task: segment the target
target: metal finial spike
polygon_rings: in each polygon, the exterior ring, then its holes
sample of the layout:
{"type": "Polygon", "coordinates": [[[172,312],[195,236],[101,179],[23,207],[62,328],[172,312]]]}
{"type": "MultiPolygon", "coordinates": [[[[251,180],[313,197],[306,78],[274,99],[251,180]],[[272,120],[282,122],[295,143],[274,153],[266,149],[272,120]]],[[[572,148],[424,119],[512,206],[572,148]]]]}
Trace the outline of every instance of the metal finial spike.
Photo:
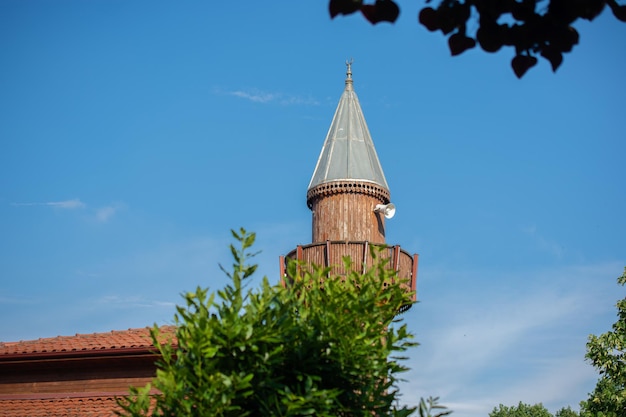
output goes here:
{"type": "Polygon", "coordinates": [[[352,75],[351,66],[354,61],[353,58],[350,58],[350,60],[346,60],[347,71],[346,73],[347,79],[351,79],[352,77],[352,75]]]}

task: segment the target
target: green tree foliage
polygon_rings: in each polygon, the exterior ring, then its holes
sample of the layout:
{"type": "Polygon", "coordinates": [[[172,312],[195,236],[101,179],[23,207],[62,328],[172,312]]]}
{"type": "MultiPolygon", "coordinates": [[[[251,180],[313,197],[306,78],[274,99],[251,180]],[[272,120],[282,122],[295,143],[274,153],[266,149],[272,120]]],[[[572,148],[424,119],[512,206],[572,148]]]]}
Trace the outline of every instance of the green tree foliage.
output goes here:
{"type": "MultiPolygon", "coordinates": [[[[486,52],[496,52],[504,46],[513,47],[516,51],[511,63],[516,76],[520,78],[537,63],[537,55],[549,61],[554,72],[561,65],[564,53],[570,52],[579,40],[579,34],[572,25],[579,18],[591,21],[601,13],[607,5],[618,20],[626,23],[626,5],[619,4],[617,0],[439,0],[437,7],[423,7],[419,13],[419,22],[431,31],[441,31],[444,36],[448,36],[448,43],[451,54],[455,56],[478,45],[486,52]],[[468,28],[475,27],[476,31],[469,32],[468,28]]],[[[372,4],[367,4],[362,0],[329,0],[329,11],[332,18],[340,14],[349,14],[359,11],[373,24],[381,22],[395,22],[401,10],[393,0],[377,0],[372,4]]],[[[427,5],[432,0],[426,0],[427,5]]]]}
{"type": "Polygon", "coordinates": [[[557,411],[554,416],[557,417],[579,417],[579,414],[575,411],[574,411],[568,406],[557,411]]]}
{"type": "MultiPolygon", "coordinates": [[[[581,415],[586,417],[590,416],[605,417],[622,417],[626,415],[626,297],[617,302],[618,320],[613,325],[611,330],[599,336],[591,335],[587,344],[587,352],[586,357],[600,373],[600,378],[594,390],[586,401],[581,402],[581,415]]],[[[626,267],[623,274],[617,280],[621,286],[626,285],[626,267]]]]}
{"type": "Polygon", "coordinates": [[[553,417],[551,413],[540,403],[539,404],[531,405],[520,402],[517,406],[505,406],[501,404],[491,412],[489,413],[489,417],[553,417]]]}
{"type": "Polygon", "coordinates": [[[438,404],[439,397],[430,397],[427,399],[421,399],[418,409],[420,417],[441,417],[446,416],[452,413],[452,411],[447,409],[446,407],[438,404]]]}
{"type": "MultiPolygon", "coordinates": [[[[401,306],[412,301],[398,283],[391,282],[393,275],[381,265],[363,274],[351,272],[344,277],[328,277],[328,269],[303,270],[301,265],[289,264],[289,275],[297,278],[286,286],[271,285],[265,277],[259,290],[246,289],[245,281],[255,272],[256,265],[249,264],[255,235],[242,229],[232,233],[239,245],[230,247],[234,258],[229,284],[215,294],[201,288],[184,295],[185,306],[177,306],[175,343],[160,344],[159,328],[152,329],[153,341],[161,356],[153,383],[141,389],[131,389],[130,395],[118,401],[124,416],[305,416],[408,416],[415,410],[398,406],[398,374],[407,370],[401,363],[403,351],[414,345],[405,325],[397,322],[395,316],[401,306]],[[150,390],[155,388],[161,393],[150,396],[150,390]]],[[[425,408],[426,415],[435,412],[443,416],[435,401],[425,408]]]]}
{"type": "MultiPolygon", "coordinates": [[[[490,413],[488,417],[553,417],[553,416],[540,402],[539,404],[531,405],[520,402],[517,406],[505,406],[501,404],[490,413]]],[[[579,417],[578,413],[574,411],[569,406],[562,408],[555,413],[554,417],[579,417]]]]}

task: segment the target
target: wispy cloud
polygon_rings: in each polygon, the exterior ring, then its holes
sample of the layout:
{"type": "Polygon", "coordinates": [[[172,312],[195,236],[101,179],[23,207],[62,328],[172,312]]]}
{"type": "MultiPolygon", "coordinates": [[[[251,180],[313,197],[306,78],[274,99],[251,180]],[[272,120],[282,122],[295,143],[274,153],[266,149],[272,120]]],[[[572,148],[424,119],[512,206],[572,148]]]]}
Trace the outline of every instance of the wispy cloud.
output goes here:
{"type": "MultiPolygon", "coordinates": [[[[22,202],[12,203],[13,206],[45,206],[57,209],[70,210],[85,209],[89,206],[78,198],[73,199],[57,201],[39,202],[22,202]]],[[[118,212],[126,207],[124,203],[116,202],[111,204],[90,210],[97,222],[101,223],[105,223],[115,216],[118,212]]]]}
{"type": "Polygon", "coordinates": [[[125,205],[120,203],[115,203],[110,205],[109,205],[96,209],[95,217],[97,221],[103,223],[108,221],[119,211],[125,207],[125,205]]]}
{"type": "Polygon", "coordinates": [[[110,306],[114,306],[118,308],[146,308],[163,307],[170,308],[176,305],[174,302],[154,300],[148,300],[141,296],[136,296],[106,295],[96,301],[100,304],[105,304],[110,306]]]}
{"type": "Polygon", "coordinates": [[[249,90],[239,89],[240,90],[228,91],[223,92],[217,89],[216,92],[244,99],[257,103],[267,104],[270,103],[276,103],[282,105],[303,105],[314,106],[319,105],[319,101],[311,97],[307,97],[277,92],[267,92],[256,89],[247,89],[249,90]]]}
{"type": "Polygon", "coordinates": [[[254,102],[263,103],[268,103],[277,100],[277,94],[263,92],[259,91],[247,92],[239,90],[240,91],[234,91],[227,93],[233,96],[246,99],[254,102]]]}
{"type": "Polygon", "coordinates": [[[75,199],[65,200],[61,201],[41,202],[17,203],[11,204],[14,206],[46,206],[58,208],[63,209],[70,209],[68,210],[85,208],[86,204],[76,197],[75,199]]]}

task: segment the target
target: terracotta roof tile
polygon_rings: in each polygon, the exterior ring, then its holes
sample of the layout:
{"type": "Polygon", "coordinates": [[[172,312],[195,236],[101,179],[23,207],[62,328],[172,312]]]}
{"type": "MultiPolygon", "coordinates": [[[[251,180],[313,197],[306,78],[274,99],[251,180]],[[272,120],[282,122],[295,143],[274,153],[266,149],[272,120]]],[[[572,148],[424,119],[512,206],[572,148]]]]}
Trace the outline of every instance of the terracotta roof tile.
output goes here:
{"type": "Polygon", "coordinates": [[[8,400],[0,399],[0,409],[2,417],[111,417],[116,415],[114,410],[119,409],[114,396],[105,396],[103,397],[61,398],[37,399],[12,399],[8,400]]]}
{"type": "MultiPolygon", "coordinates": [[[[77,334],[73,336],[60,336],[49,338],[42,338],[35,340],[12,342],[0,342],[0,358],[6,355],[33,354],[46,353],[71,352],[80,352],[148,347],[152,346],[152,341],[150,335],[150,327],[143,328],[106,332],[108,333],[77,334]]],[[[161,331],[165,338],[175,335],[175,326],[162,326],[161,331]]]]}

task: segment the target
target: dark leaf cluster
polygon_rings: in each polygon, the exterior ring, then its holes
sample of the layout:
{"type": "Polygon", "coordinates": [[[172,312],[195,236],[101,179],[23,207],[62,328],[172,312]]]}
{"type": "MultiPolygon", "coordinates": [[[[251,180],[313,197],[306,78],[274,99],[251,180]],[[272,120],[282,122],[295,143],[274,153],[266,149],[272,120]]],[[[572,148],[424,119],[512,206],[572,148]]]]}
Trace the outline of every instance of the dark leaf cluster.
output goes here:
{"type": "MultiPolygon", "coordinates": [[[[451,54],[455,56],[478,45],[485,51],[491,53],[499,51],[502,47],[512,47],[516,51],[511,63],[515,75],[520,78],[532,67],[536,65],[540,56],[550,63],[553,71],[557,70],[563,61],[563,54],[571,51],[579,41],[579,33],[572,25],[577,19],[594,20],[608,5],[618,20],[626,23],[626,5],[621,5],[615,0],[439,0],[438,5],[421,8],[418,17],[419,22],[430,31],[441,31],[444,36],[448,36],[448,43],[451,54]],[[470,33],[468,27],[478,28],[470,33]]],[[[377,0],[373,5],[364,3],[363,0],[330,0],[329,7],[331,18],[340,14],[347,15],[360,10],[367,20],[374,24],[384,21],[394,22],[399,14],[399,9],[393,0],[377,0]]]]}

